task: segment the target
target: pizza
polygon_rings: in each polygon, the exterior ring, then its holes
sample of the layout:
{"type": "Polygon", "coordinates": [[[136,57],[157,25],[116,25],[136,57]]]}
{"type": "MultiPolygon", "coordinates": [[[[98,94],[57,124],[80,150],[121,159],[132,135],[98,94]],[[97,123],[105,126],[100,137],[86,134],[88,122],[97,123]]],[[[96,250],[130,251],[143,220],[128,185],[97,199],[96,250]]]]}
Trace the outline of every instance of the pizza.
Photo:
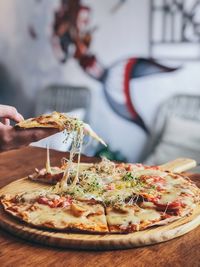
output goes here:
{"type": "MultiPolygon", "coordinates": [[[[187,177],[181,174],[166,171],[158,166],[146,166],[141,164],[115,163],[106,159],[102,159],[100,163],[92,164],[80,164],[78,181],[74,185],[74,180],[76,176],[78,164],[73,163],[70,168],[67,184],[60,190],[63,172],[68,163],[64,162],[60,167],[52,167],[52,174],[47,175],[47,172],[43,170],[37,170],[38,176],[33,179],[37,182],[46,182],[50,184],[48,189],[25,192],[13,195],[7,194],[1,197],[1,202],[6,212],[28,224],[38,228],[52,229],[58,231],[74,231],[94,233],[127,233],[144,230],[150,227],[158,227],[192,214],[199,205],[200,199],[200,189],[187,177]]],[[[34,177],[29,176],[29,180],[34,177]]]]}
{"type": "MultiPolygon", "coordinates": [[[[49,155],[46,163],[46,172],[45,177],[49,177],[49,174],[51,174],[50,180],[58,179],[62,176],[59,187],[61,192],[63,190],[65,185],[67,184],[75,155],[78,155],[78,162],[76,170],[76,174],[74,178],[73,185],[74,185],[78,182],[79,176],[80,160],[84,137],[85,135],[89,135],[96,140],[106,146],[106,144],[92,129],[89,124],[87,124],[80,120],[76,118],[69,117],[68,115],[64,114],[55,111],[50,114],[44,114],[39,116],[35,118],[31,118],[21,121],[14,126],[21,129],[38,128],[55,128],[61,131],[66,131],[66,138],[62,142],[66,142],[70,137],[72,142],[71,145],[70,154],[68,162],[64,171],[60,173],[57,168],[51,169],[50,164],[49,155]]],[[[41,177],[41,182],[43,179],[40,174],[44,171],[40,171],[39,175],[36,177],[41,177]]],[[[49,152],[47,149],[47,155],[49,152]]],[[[33,178],[34,180],[34,175],[33,178]]]]}

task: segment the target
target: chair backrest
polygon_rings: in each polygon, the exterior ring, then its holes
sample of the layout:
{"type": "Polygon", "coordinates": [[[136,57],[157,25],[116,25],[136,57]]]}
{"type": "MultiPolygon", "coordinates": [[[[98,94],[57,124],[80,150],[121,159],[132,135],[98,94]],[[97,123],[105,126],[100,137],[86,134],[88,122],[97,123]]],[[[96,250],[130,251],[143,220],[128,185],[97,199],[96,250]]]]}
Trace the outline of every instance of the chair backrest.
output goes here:
{"type": "Polygon", "coordinates": [[[86,117],[88,117],[89,107],[90,109],[91,97],[91,93],[89,89],[84,87],[73,86],[65,85],[51,85],[40,91],[37,96],[36,107],[35,111],[36,115],[42,114],[46,112],[53,111],[55,110],[59,112],[69,112],[75,109],[81,108],[85,109],[86,113],[86,117]]]}
{"type": "Polygon", "coordinates": [[[173,116],[189,120],[198,121],[200,122],[200,95],[186,95],[180,94],[172,97],[171,97],[163,103],[160,106],[157,113],[157,117],[155,118],[155,122],[152,128],[151,134],[147,144],[144,152],[141,158],[141,162],[142,161],[153,151],[154,147],[158,144],[163,133],[164,129],[167,119],[173,116]]]}

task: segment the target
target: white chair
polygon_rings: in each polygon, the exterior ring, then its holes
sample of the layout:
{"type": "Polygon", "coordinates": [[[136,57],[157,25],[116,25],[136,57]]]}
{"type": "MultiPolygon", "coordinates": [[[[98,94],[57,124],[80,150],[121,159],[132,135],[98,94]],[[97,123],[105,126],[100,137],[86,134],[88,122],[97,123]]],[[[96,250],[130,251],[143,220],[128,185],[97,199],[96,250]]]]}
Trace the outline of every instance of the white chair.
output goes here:
{"type": "Polygon", "coordinates": [[[89,89],[85,87],[72,86],[68,85],[52,85],[45,88],[38,93],[36,101],[35,114],[38,115],[56,110],[56,111],[65,113],[70,112],[77,109],[83,109],[85,112],[85,116],[84,120],[88,120],[89,118],[89,112],[91,100],[91,93],[89,89]]]}
{"type": "Polygon", "coordinates": [[[200,155],[200,144],[197,139],[200,138],[200,123],[200,95],[184,95],[176,95],[170,98],[163,103],[158,110],[154,125],[153,125],[151,133],[140,161],[150,164],[161,164],[158,162],[159,154],[166,153],[170,151],[170,155],[175,157],[180,156],[184,156],[195,157],[199,163],[200,155]],[[196,133],[192,132],[192,129],[196,129],[196,133]]]}

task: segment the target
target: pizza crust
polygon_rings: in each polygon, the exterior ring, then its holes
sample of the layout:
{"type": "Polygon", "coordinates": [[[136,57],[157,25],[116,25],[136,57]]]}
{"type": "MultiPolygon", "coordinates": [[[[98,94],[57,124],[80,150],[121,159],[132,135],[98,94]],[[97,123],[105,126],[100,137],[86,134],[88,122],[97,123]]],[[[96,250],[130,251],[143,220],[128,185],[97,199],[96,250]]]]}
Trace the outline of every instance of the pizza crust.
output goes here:
{"type": "Polygon", "coordinates": [[[24,120],[16,124],[16,127],[27,129],[30,128],[52,128],[59,129],[60,131],[64,130],[67,126],[67,117],[62,114],[57,112],[52,112],[54,113],[42,115],[35,118],[30,118],[26,120],[24,120]]]}

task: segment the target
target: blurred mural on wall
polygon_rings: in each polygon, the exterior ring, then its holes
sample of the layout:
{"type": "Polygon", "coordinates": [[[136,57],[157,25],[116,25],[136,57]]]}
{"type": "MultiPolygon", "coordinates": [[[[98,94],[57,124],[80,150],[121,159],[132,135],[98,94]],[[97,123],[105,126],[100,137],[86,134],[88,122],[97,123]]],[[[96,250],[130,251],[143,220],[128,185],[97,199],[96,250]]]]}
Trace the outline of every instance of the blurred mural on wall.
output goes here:
{"type": "MultiPolygon", "coordinates": [[[[162,72],[169,72],[175,70],[175,69],[163,66],[164,65],[159,64],[152,59],[134,58],[130,58],[123,60],[116,59],[116,62],[109,67],[103,66],[100,62],[99,57],[92,52],[90,48],[93,37],[93,32],[99,27],[91,25],[90,16],[92,11],[90,7],[82,4],[82,0],[62,0],[59,8],[55,13],[53,28],[53,43],[56,54],[62,63],[66,63],[68,57],[72,57],[76,60],[85,72],[93,78],[101,82],[103,90],[104,90],[107,100],[115,112],[124,118],[135,123],[146,132],[149,132],[143,120],[136,110],[130,91],[130,80],[139,77],[162,72]],[[118,75],[122,76],[123,84],[115,85],[114,88],[110,88],[110,83],[112,87],[118,75]],[[116,92],[117,90],[118,99],[115,98],[116,92]]],[[[119,1],[113,8],[111,14],[119,9],[126,1],[119,1]]]]}

